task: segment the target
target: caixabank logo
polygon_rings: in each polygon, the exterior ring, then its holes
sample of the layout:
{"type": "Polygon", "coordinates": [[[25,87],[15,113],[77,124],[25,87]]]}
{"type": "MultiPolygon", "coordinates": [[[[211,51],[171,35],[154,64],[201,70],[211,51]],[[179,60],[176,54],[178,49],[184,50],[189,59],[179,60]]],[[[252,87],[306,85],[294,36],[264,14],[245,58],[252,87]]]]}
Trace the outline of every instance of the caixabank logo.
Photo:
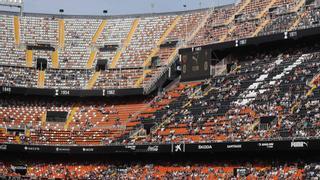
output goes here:
{"type": "Polygon", "coordinates": [[[171,148],[171,152],[176,152],[177,153],[181,152],[185,152],[185,144],[172,144],[171,148]]]}

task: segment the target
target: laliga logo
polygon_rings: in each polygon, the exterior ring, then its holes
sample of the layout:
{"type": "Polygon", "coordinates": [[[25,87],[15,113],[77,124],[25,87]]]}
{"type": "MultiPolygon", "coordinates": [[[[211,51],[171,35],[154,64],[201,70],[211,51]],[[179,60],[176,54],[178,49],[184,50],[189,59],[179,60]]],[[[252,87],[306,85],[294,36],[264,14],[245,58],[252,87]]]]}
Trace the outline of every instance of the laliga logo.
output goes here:
{"type": "Polygon", "coordinates": [[[83,150],[82,148],[83,152],[93,152],[95,150],[92,148],[83,148],[83,150]]]}
{"type": "Polygon", "coordinates": [[[71,150],[68,148],[58,148],[57,146],[56,150],[57,152],[62,151],[66,151],[64,152],[69,151],[71,150]]]}
{"type": "Polygon", "coordinates": [[[303,141],[299,142],[291,142],[291,147],[295,148],[299,148],[308,147],[308,143],[306,142],[301,142],[303,141]]]}
{"type": "Polygon", "coordinates": [[[38,151],[41,149],[38,147],[29,147],[25,146],[24,149],[24,150],[28,151],[26,150],[34,151],[38,151]]]}
{"type": "Polygon", "coordinates": [[[7,150],[7,145],[0,145],[0,150],[7,150]]]}

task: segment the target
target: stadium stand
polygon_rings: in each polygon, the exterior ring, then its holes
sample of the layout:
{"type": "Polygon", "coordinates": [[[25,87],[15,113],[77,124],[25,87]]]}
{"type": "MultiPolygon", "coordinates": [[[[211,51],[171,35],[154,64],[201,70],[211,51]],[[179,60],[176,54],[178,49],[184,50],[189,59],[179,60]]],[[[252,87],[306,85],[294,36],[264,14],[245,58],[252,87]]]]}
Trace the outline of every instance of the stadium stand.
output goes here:
{"type": "Polygon", "coordinates": [[[74,88],[81,89],[85,89],[86,86],[89,80],[92,75],[92,71],[90,71],[83,69],[49,69],[46,71],[45,86],[45,87],[50,88],[55,88],[69,89],[74,88]]]}
{"type": "Polygon", "coordinates": [[[177,163],[173,165],[164,162],[156,163],[132,163],[128,164],[112,163],[63,163],[45,163],[47,164],[33,162],[29,162],[27,168],[27,174],[22,176],[12,170],[12,164],[5,162],[1,162],[0,166],[1,168],[0,173],[1,177],[16,177],[31,178],[42,177],[40,178],[71,179],[145,179],[172,179],[176,178],[181,179],[275,179],[310,179],[317,178],[319,169],[319,162],[313,162],[308,163],[300,162],[293,162],[285,163],[281,162],[267,163],[256,162],[238,163],[223,162],[209,163],[200,163],[196,164],[188,163],[177,163]]]}
{"type": "Polygon", "coordinates": [[[26,99],[9,97],[1,99],[1,127],[8,129],[14,128],[30,130],[30,137],[20,136],[20,138],[24,138],[24,143],[43,144],[86,144],[90,145],[95,144],[105,144],[102,142],[108,142],[127,133],[132,130],[139,123],[133,121],[133,120],[137,114],[137,109],[143,110],[147,105],[144,100],[132,100],[131,104],[129,101],[119,100],[108,103],[102,101],[74,102],[65,100],[63,101],[57,100],[53,103],[51,99],[45,99],[41,98],[33,101],[31,97],[26,99]],[[57,112],[71,112],[65,122],[46,122],[43,118],[48,111],[57,112]]]}
{"type": "Polygon", "coordinates": [[[37,77],[38,77],[36,69],[32,68],[28,68],[15,66],[0,66],[1,71],[0,73],[1,81],[0,81],[2,86],[17,87],[37,87],[37,77]]]}
{"type": "MultiPolygon", "coordinates": [[[[158,77],[165,67],[177,54],[177,49],[181,43],[184,45],[190,35],[195,33],[195,37],[188,43],[195,44],[205,44],[223,39],[230,40],[248,37],[254,34],[265,35],[289,30],[293,26],[299,29],[317,26],[318,8],[312,4],[303,8],[301,1],[287,0],[289,1],[277,0],[275,1],[244,1],[238,4],[219,7],[212,10],[198,10],[176,14],[146,15],[138,18],[125,16],[120,18],[85,18],[40,16],[28,15],[21,17],[3,13],[1,21],[5,28],[1,35],[3,50],[1,70],[1,85],[11,87],[22,87],[62,89],[124,89],[140,87],[146,87],[158,77]],[[38,50],[23,50],[25,45],[49,44],[56,48],[54,52],[38,50]],[[48,60],[48,69],[40,71],[35,70],[35,58],[44,58],[48,60]],[[94,65],[97,59],[107,59],[109,68],[104,71],[95,71],[94,65]],[[147,70],[142,67],[147,65],[153,56],[159,56],[160,63],[155,69],[147,70]],[[179,44],[172,47],[159,47],[163,42],[176,40],[179,44]],[[106,45],[117,45],[118,50],[102,51],[98,49],[106,45]],[[257,29],[261,24],[262,16],[268,14],[265,18],[270,20],[258,33],[257,29]],[[196,27],[202,19],[206,20],[204,26],[196,27]],[[196,32],[195,27],[201,28],[196,32]]],[[[262,75],[255,72],[261,69],[270,70],[269,74],[281,74],[281,70],[288,68],[302,68],[308,62],[316,63],[312,60],[305,62],[311,56],[315,58],[314,54],[290,54],[284,55],[280,53],[276,55],[252,55],[260,60],[251,58],[252,62],[242,65],[240,70],[224,76],[218,76],[207,81],[207,85],[212,86],[203,98],[194,102],[190,109],[200,104],[216,107],[205,113],[201,110],[178,112],[168,119],[175,119],[171,124],[158,132],[165,139],[172,136],[176,130],[181,134],[190,134],[191,139],[206,136],[203,132],[216,131],[220,133],[218,140],[224,140],[235,138],[235,134],[228,135],[215,127],[210,127],[219,121],[220,125],[231,126],[230,118],[241,117],[250,119],[244,124],[239,119],[242,128],[255,129],[247,124],[256,124],[256,119],[264,114],[255,107],[256,100],[244,103],[250,108],[244,107],[243,102],[236,104],[237,100],[251,95],[255,80],[262,75]],[[195,113],[201,117],[199,123],[194,122],[195,117],[195,113]],[[211,98],[220,99],[219,102],[206,102],[211,98]],[[203,118],[209,113],[214,119],[203,118]],[[282,67],[273,67],[271,63],[275,63],[282,67]],[[169,128],[181,123],[178,128],[169,128]],[[249,76],[245,73],[253,71],[252,75],[249,76]],[[221,91],[222,85],[228,88],[221,91]],[[254,64],[257,69],[249,68],[254,64]],[[254,117],[247,117],[251,114],[255,114],[254,117]],[[289,61],[286,56],[292,57],[289,61]],[[191,113],[189,118],[184,117],[191,113]],[[240,113],[235,109],[241,109],[240,113]],[[180,120],[180,116],[185,118],[180,120]],[[234,78],[239,76],[243,78],[234,78]]],[[[190,96],[184,94],[178,98],[184,103],[179,103],[180,108],[189,106],[190,96]]],[[[297,103],[295,99],[291,99],[284,109],[280,108],[282,113],[294,105],[298,107],[302,106],[301,102],[297,103]]],[[[173,112],[165,110],[152,117],[160,122],[164,112],[170,113],[165,115],[166,119],[173,112]]],[[[273,91],[279,93],[286,90],[269,87],[262,92],[273,91]]],[[[266,88],[267,82],[276,83],[267,78],[257,84],[266,88]]],[[[280,124],[286,122],[281,120],[289,115],[282,114],[280,124]]],[[[267,132],[263,132],[262,138],[268,138],[267,132]]],[[[71,111],[73,105],[69,104],[67,112],[71,111]]],[[[250,130],[247,138],[254,138],[250,130]]],[[[309,91],[310,87],[301,87],[305,91],[309,91]]],[[[254,92],[254,96],[260,97],[259,92],[254,92]]],[[[310,76],[316,76],[315,70],[310,76]]],[[[288,74],[294,71],[283,71],[288,74]]],[[[287,75],[280,77],[287,79],[287,75]]],[[[316,69],[317,64],[311,67],[316,69]]],[[[289,76],[288,78],[298,78],[289,76]]]]}
{"type": "MultiPolygon", "coordinates": [[[[148,64],[152,57],[159,56],[161,60],[160,67],[147,71],[140,70],[140,76],[134,83],[136,87],[148,87],[163,71],[165,66],[177,56],[177,47],[185,42],[187,37],[194,36],[187,44],[192,45],[200,45],[249,37],[259,35],[266,35],[296,29],[303,29],[317,26],[318,8],[314,5],[303,6],[303,1],[291,1],[277,0],[273,1],[244,1],[238,4],[219,7],[212,10],[199,10],[187,12],[180,14],[172,14],[145,16],[137,18],[132,17],[108,18],[85,18],[41,16],[28,15],[21,17],[3,13],[1,20],[5,28],[2,34],[2,65],[34,67],[36,58],[44,58],[48,60],[48,68],[77,69],[88,69],[88,74],[94,75],[94,67],[98,59],[108,59],[108,67],[120,69],[131,68],[141,68],[148,64]],[[55,47],[55,51],[37,50],[26,50],[26,45],[36,45],[38,44],[48,44],[55,47]],[[177,40],[179,44],[174,47],[157,49],[161,43],[170,40],[177,40]],[[116,45],[118,50],[102,51],[98,49],[106,45],[116,45]],[[202,19],[206,20],[201,27],[202,19]]],[[[100,88],[96,84],[104,81],[106,73],[101,72],[91,87],[100,88]]],[[[137,73],[132,71],[132,77],[137,73]]],[[[76,77],[81,81],[83,77],[76,77]]],[[[59,85],[55,85],[51,88],[55,88],[59,85]]],[[[81,87],[86,89],[86,85],[81,87]]]]}
{"type": "MultiPolygon", "coordinates": [[[[52,150],[57,154],[61,153],[70,154],[81,148],[79,154],[94,151],[103,152],[112,149],[114,153],[130,153],[134,155],[141,153],[161,153],[160,146],[166,146],[169,159],[185,150],[175,151],[175,145],[196,145],[199,151],[199,144],[206,146],[213,144],[225,145],[231,143],[274,142],[270,148],[276,152],[276,143],[281,144],[285,139],[290,150],[313,146],[312,141],[320,137],[319,121],[320,117],[319,95],[320,45],[311,38],[299,41],[297,36],[288,45],[279,40],[279,45],[250,46],[239,50],[233,47],[224,52],[220,51],[224,65],[229,67],[209,78],[191,82],[181,82],[180,78],[170,79],[173,72],[183,71],[179,59],[179,49],[190,48],[192,52],[202,47],[214,46],[218,43],[230,43],[239,45],[237,40],[270,35],[278,35],[285,38],[291,33],[295,36],[297,31],[312,28],[319,28],[320,9],[317,5],[304,0],[243,0],[237,3],[213,8],[180,12],[125,16],[81,16],[30,14],[20,16],[13,12],[0,12],[0,97],[0,153],[20,148],[24,152],[52,150]],[[140,95],[117,96],[116,91],[121,90],[132,91],[141,88],[140,95]],[[63,114],[63,118],[50,119],[50,113],[63,114]],[[47,61],[47,67],[39,67],[37,59],[47,61]],[[53,98],[43,95],[41,90],[51,90],[53,98]],[[167,71],[169,75],[164,83],[159,80],[167,71]],[[100,91],[104,94],[89,94],[97,97],[88,97],[86,93],[100,91]],[[79,93],[70,98],[68,93],[79,90],[79,93]],[[12,93],[10,88],[18,88],[18,94],[12,93]],[[98,66],[98,60],[104,61],[103,68],[98,66]],[[155,91],[147,92],[153,85],[157,86],[155,91]],[[30,89],[34,91],[32,95],[27,95],[30,89]],[[177,62],[175,69],[170,68],[177,62]]],[[[15,162],[6,162],[4,155],[0,160],[0,178],[27,179],[41,178],[80,179],[313,179],[319,178],[319,162],[296,161],[272,162],[247,161],[234,163],[230,161],[198,163],[173,162],[143,162],[127,163],[126,159],[116,163],[98,161],[93,163],[73,162],[26,162],[27,174],[22,176],[13,170],[15,162]]]]}
{"type": "MultiPolygon", "coordinates": [[[[167,106],[153,113],[149,117],[150,121],[158,122],[161,125],[146,138],[142,138],[142,142],[159,142],[163,143],[174,142],[186,142],[235,141],[257,140],[280,137],[280,131],[287,128],[293,135],[304,130],[299,126],[295,131],[294,127],[299,124],[290,123],[285,120],[297,118],[284,118],[288,116],[294,116],[298,114],[290,114],[291,109],[297,101],[301,102],[303,98],[311,88],[307,83],[318,75],[318,44],[315,47],[309,46],[303,48],[293,49],[278,52],[273,50],[249,55],[231,55],[233,60],[237,61],[239,68],[235,71],[229,74],[215,77],[201,84],[196,88],[189,89],[190,93],[185,93],[178,99],[167,106]],[[260,117],[276,117],[273,124],[267,129],[258,126],[260,117]],[[281,124],[291,124],[288,128],[281,124]],[[203,89],[204,85],[209,87],[203,89]]],[[[312,98],[316,97],[318,90],[314,89],[312,98]]],[[[305,131],[303,136],[308,136],[305,131]]],[[[317,117],[317,113],[312,115],[317,117]]]]}

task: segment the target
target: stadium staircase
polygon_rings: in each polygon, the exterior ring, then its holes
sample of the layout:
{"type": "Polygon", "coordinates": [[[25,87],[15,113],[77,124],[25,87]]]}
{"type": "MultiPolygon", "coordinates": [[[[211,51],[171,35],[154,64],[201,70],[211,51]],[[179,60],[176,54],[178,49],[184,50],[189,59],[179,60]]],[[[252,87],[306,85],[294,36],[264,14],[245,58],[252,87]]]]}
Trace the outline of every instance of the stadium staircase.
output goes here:
{"type": "Polygon", "coordinates": [[[268,14],[269,10],[277,1],[278,0],[271,0],[269,4],[264,8],[265,9],[261,11],[256,17],[256,19],[260,19],[264,17],[268,14]]]}
{"type": "Polygon", "coordinates": [[[295,12],[295,13],[299,14],[296,20],[294,21],[289,30],[290,31],[294,30],[299,24],[300,22],[303,18],[305,16],[308,14],[307,11],[302,12],[300,13],[298,12],[302,7],[303,6],[305,5],[305,0],[301,0],[291,11],[291,12],[295,12]]]}
{"type": "MultiPolygon", "coordinates": [[[[186,42],[188,42],[192,40],[197,34],[200,30],[200,29],[204,27],[212,13],[212,9],[205,17],[200,24],[196,28],[188,38],[187,36],[186,42]]],[[[174,59],[175,61],[175,59],[178,54],[178,49],[181,47],[177,47],[172,53],[167,60],[166,64],[171,64],[174,59]]]]}
{"type": "MultiPolygon", "coordinates": [[[[163,69],[161,73],[159,74],[162,74],[167,71],[173,62],[177,59],[178,59],[178,53],[179,49],[183,47],[189,43],[190,41],[194,39],[194,38],[199,32],[206,24],[212,13],[214,9],[212,8],[203,19],[200,24],[196,27],[196,29],[191,32],[191,35],[186,38],[186,43],[180,45],[175,48],[168,58],[166,64],[168,65],[167,68],[163,69]]],[[[152,82],[151,82],[149,87],[146,89],[145,89],[148,94],[153,88],[151,88],[155,86],[153,86],[157,81],[159,79],[157,79],[152,82]]]]}
{"type": "Polygon", "coordinates": [[[308,97],[312,95],[314,90],[316,90],[318,88],[320,79],[320,74],[316,74],[318,75],[315,75],[308,85],[312,88],[307,92],[306,97],[308,97]]]}
{"type": "Polygon", "coordinates": [[[52,68],[58,69],[59,67],[59,60],[58,60],[59,58],[59,54],[57,48],[52,54],[51,58],[52,60],[52,68]]]}
{"type": "Polygon", "coordinates": [[[25,131],[25,135],[26,137],[30,137],[31,133],[29,129],[26,129],[25,131]]]}
{"type": "Polygon", "coordinates": [[[257,116],[256,112],[251,109],[250,107],[246,107],[246,108],[242,110],[244,114],[248,114],[249,115],[252,117],[256,118],[257,116]]]}
{"type": "MultiPolygon", "coordinates": [[[[208,20],[212,14],[214,10],[214,8],[212,8],[202,20],[200,24],[191,32],[191,35],[186,38],[186,42],[185,44],[181,44],[175,48],[168,58],[166,63],[164,64],[167,64],[167,68],[165,68],[158,74],[164,74],[169,68],[173,62],[178,59],[178,53],[179,49],[186,46],[189,42],[195,38],[195,37],[203,27],[205,27],[206,24],[208,20]]],[[[149,87],[145,88],[147,95],[153,89],[154,85],[157,81],[159,79],[155,79],[154,81],[149,84],[149,87]]],[[[161,77],[161,76],[162,75],[158,76],[161,77]]]]}
{"type": "MultiPolygon", "coordinates": [[[[105,21],[104,19],[100,24],[97,30],[92,38],[91,43],[91,45],[93,45],[95,44],[102,33],[107,23],[106,19],[105,21]]],[[[86,66],[86,68],[90,69],[91,68],[92,68],[94,62],[97,54],[97,51],[95,47],[94,49],[94,46],[91,47],[91,52],[88,60],[86,66]]]]}
{"type": "Polygon", "coordinates": [[[314,84],[310,87],[312,88],[306,93],[306,97],[310,97],[313,93],[315,89],[316,90],[318,87],[318,85],[314,84]]]}
{"type": "Polygon", "coordinates": [[[26,50],[26,67],[32,67],[33,59],[33,54],[32,50],[26,50]]]}
{"type": "Polygon", "coordinates": [[[74,116],[78,110],[79,109],[79,105],[78,104],[74,104],[72,107],[72,108],[69,114],[68,115],[67,119],[64,126],[64,130],[68,130],[69,126],[72,121],[74,116]]]}
{"type": "Polygon", "coordinates": [[[105,21],[104,19],[100,24],[97,30],[92,39],[91,43],[94,44],[95,44],[103,31],[107,23],[106,19],[105,21]]]}
{"type": "Polygon", "coordinates": [[[245,0],[243,3],[235,13],[223,24],[226,25],[230,25],[234,20],[235,16],[241,12],[251,1],[252,0],[245,0]]]}
{"type": "Polygon", "coordinates": [[[318,86],[317,85],[313,85],[311,89],[307,92],[306,97],[308,97],[312,95],[314,90],[318,88],[318,86]]]}
{"type": "Polygon", "coordinates": [[[88,63],[87,61],[86,67],[87,69],[91,69],[93,66],[93,64],[97,54],[97,50],[94,48],[92,48],[89,58],[88,63]]]}
{"type": "Polygon", "coordinates": [[[223,35],[220,39],[219,42],[223,42],[227,39],[228,35],[229,34],[233,32],[236,28],[235,24],[233,24],[234,19],[236,15],[240,13],[251,1],[252,0],[245,0],[244,2],[236,12],[224,23],[225,26],[229,26],[228,31],[228,32],[223,35]]]}
{"type": "Polygon", "coordinates": [[[260,31],[264,29],[264,27],[270,23],[268,22],[272,22],[271,21],[269,18],[265,18],[264,20],[263,19],[263,17],[266,17],[269,10],[275,3],[278,0],[272,0],[256,17],[256,19],[261,19],[259,20],[263,20],[261,23],[260,24],[252,35],[252,37],[254,37],[258,35],[260,31]]]}
{"type": "Polygon", "coordinates": [[[53,52],[51,56],[52,62],[52,68],[58,69],[59,67],[59,50],[63,48],[64,48],[65,34],[65,24],[63,19],[60,19],[58,23],[58,48],[56,48],[54,52],[53,52]]]}
{"type": "Polygon", "coordinates": [[[171,32],[176,26],[180,20],[181,18],[181,16],[177,16],[163,34],[158,41],[155,48],[152,49],[150,54],[146,59],[143,64],[144,69],[143,74],[135,83],[135,87],[141,87],[141,85],[143,82],[143,81],[147,74],[148,74],[152,71],[147,70],[146,67],[150,65],[152,57],[157,56],[155,55],[159,52],[160,48],[159,48],[160,46],[165,40],[171,32]]]}
{"type": "Polygon", "coordinates": [[[291,107],[290,112],[291,114],[295,112],[295,111],[301,103],[300,100],[296,100],[298,101],[294,102],[293,106],[291,107]]]}
{"type": "Polygon", "coordinates": [[[166,63],[164,63],[170,65],[176,58],[178,54],[179,50],[178,49],[180,48],[175,48],[174,50],[168,58],[166,63]]]}
{"type": "Polygon", "coordinates": [[[40,88],[44,88],[45,80],[45,71],[44,70],[40,70],[38,73],[38,78],[37,87],[40,88]]]}
{"type": "Polygon", "coordinates": [[[41,119],[41,125],[43,129],[46,125],[46,122],[47,112],[46,112],[42,114],[41,119]]]}
{"type": "Polygon", "coordinates": [[[1,136],[2,137],[3,137],[7,136],[8,132],[7,134],[7,129],[3,127],[0,127],[0,143],[2,140],[1,136]]]}
{"type": "MultiPolygon", "coordinates": [[[[157,111],[162,109],[163,108],[167,105],[176,100],[181,96],[181,93],[179,93],[187,87],[186,84],[179,83],[178,86],[169,90],[167,95],[170,95],[171,98],[169,99],[165,98],[161,98],[161,101],[157,102],[156,101],[156,106],[151,106],[152,103],[148,104],[148,106],[140,112],[139,111],[138,117],[149,118],[157,111]]],[[[138,134],[144,129],[143,128],[137,129],[136,129],[130,133],[130,138],[132,139],[136,139],[141,137],[142,136],[138,134]]],[[[193,83],[195,84],[189,83],[189,85],[194,86],[195,86],[199,83],[193,83]]],[[[156,128],[158,127],[153,127],[156,128]]]]}
{"type": "Polygon", "coordinates": [[[260,24],[252,35],[252,37],[256,37],[260,32],[260,31],[264,29],[264,27],[265,27],[272,21],[268,18],[264,19],[266,20],[263,20],[262,24],[261,22],[260,24]]]}
{"type": "MultiPolygon", "coordinates": [[[[178,59],[178,55],[179,49],[184,47],[187,46],[188,43],[195,38],[195,37],[203,27],[205,27],[206,24],[212,13],[214,9],[212,8],[202,20],[200,24],[192,31],[190,36],[187,37],[184,44],[181,44],[175,47],[175,48],[172,52],[168,58],[166,63],[164,64],[167,64],[167,68],[165,68],[158,74],[164,74],[175,61],[176,60],[178,59]]],[[[153,88],[155,83],[156,83],[158,79],[156,79],[151,82],[149,87],[145,89],[148,94],[153,88]]],[[[158,76],[161,77],[161,76],[162,75],[158,76]]]]}
{"type": "Polygon", "coordinates": [[[201,29],[205,27],[205,26],[208,21],[208,20],[211,16],[214,10],[214,8],[212,8],[202,21],[191,34],[189,37],[187,37],[186,41],[189,42],[194,39],[197,34],[198,34],[201,29]]]}
{"type": "Polygon", "coordinates": [[[59,22],[59,34],[58,32],[59,39],[58,37],[59,48],[63,48],[64,47],[65,35],[65,23],[63,19],[60,19],[59,22]]]}
{"type": "Polygon", "coordinates": [[[88,83],[86,87],[86,89],[90,89],[88,90],[92,89],[95,84],[101,73],[100,71],[96,71],[92,76],[88,82],[88,83]]]}
{"type": "MultiPolygon", "coordinates": [[[[195,92],[191,94],[188,98],[189,100],[181,107],[184,109],[190,106],[191,104],[192,106],[192,102],[196,99],[195,96],[197,96],[198,92],[202,91],[201,90],[201,88],[198,88],[195,92]]],[[[171,113],[173,114],[160,123],[156,127],[152,128],[154,132],[158,130],[161,126],[162,127],[167,124],[170,123],[170,119],[172,119],[177,113],[176,111],[175,113],[171,113]]],[[[211,89],[207,90],[203,93],[205,94],[208,94],[208,91],[211,91],[211,89]]]]}
{"type": "Polygon", "coordinates": [[[136,81],[134,86],[136,87],[134,88],[139,88],[141,85],[145,77],[153,71],[149,70],[144,70],[143,73],[143,75],[136,81]]]}
{"type": "Polygon", "coordinates": [[[18,16],[14,16],[14,33],[15,43],[16,45],[20,45],[20,20],[18,16]]]}
{"type": "Polygon", "coordinates": [[[228,32],[223,35],[220,39],[219,42],[224,42],[227,38],[229,33],[230,35],[236,28],[236,26],[234,25],[232,25],[231,28],[229,28],[228,32]]]}
{"type": "Polygon", "coordinates": [[[298,11],[301,7],[305,5],[306,1],[307,0],[303,0],[299,1],[299,2],[294,8],[292,11],[294,12],[298,12],[298,11]]]}
{"type": "Polygon", "coordinates": [[[16,143],[17,141],[17,144],[21,144],[20,136],[16,135],[15,138],[16,143]]]}
{"type": "Polygon", "coordinates": [[[281,128],[281,126],[283,119],[283,114],[284,114],[283,110],[279,111],[278,112],[277,126],[279,128],[281,128]]]}
{"type": "Polygon", "coordinates": [[[303,18],[304,17],[308,14],[306,11],[302,13],[300,13],[300,14],[295,21],[294,21],[289,30],[290,31],[294,30],[299,24],[300,22],[303,18]]]}
{"type": "Polygon", "coordinates": [[[252,125],[249,125],[248,130],[251,131],[253,130],[259,125],[260,121],[258,118],[257,121],[256,119],[252,125]]]}
{"type": "Polygon", "coordinates": [[[113,59],[110,65],[110,68],[115,68],[116,65],[122,54],[130,43],[135,32],[139,24],[140,19],[138,18],[136,18],[133,22],[130,30],[120,50],[117,51],[116,54],[113,59]]]}
{"type": "Polygon", "coordinates": [[[158,53],[160,49],[159,47],[165,40],[170,33],[175,27],[180,20],[181,18],[181,16],[177,16],[171,24],[166,30],[160,38],[157,43],[155,48],[153,48],[150,54],[144,62],[143,65],[143,67],[145,67],[149,65],[150,65],[152,57],[153,57],[158,53]]]}

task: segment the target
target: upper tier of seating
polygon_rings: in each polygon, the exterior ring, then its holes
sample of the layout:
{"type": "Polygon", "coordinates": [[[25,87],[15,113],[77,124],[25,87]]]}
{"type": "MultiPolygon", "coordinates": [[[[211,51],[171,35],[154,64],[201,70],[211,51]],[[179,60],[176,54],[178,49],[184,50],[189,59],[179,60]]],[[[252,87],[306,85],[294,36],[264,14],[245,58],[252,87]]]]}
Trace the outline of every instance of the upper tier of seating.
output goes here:
{"type": "MultiPolygon", "coordinates": [[[[2,59],[0,65],[25,66],[26,55],[25,50],[28,45],[48,44],[58,50],[58,54],[59,68],[78,69],[91,68],[86,66],[91,57],[91,52],[96,51],[93,62],[97,59],[108,59],[111,66],[117,51],[121,51],[120,57],[114,67],[141,67],[153,49],[159,46],[159,41],[162,37],[161,43],[166,39],[175,39],[179,40],[183,39],[188,32],[192,32],[207,11],[208,10],[190,11],[190,12],[155,15],[113,17],[88,17],[86,18],[70,16],[27,15],[21,17],[17,15],[2,13],[0,18],[3,29],[0,36],[1,54],[2,59]],[[105,45],[117,45],[119,50],[103,51],[98,50],[105,45]],[[181,20],[164,36],[169,27],[178,16],[181,16],[181,20]],[[136,28],[133,28],[135,19],[138,19],[136,28]],[[185,28],[188,23],[189,27],[185,28]],[[127,40],[129,44],[125,44],[127,40]],[[128,36],[132,33],[131,37],[128,36]]],[[[44,50],[40,51],[32,51],[33,57],[33,67],[36,58],[46,58],[50,68],[54,68],[52,61],[52,52],[44,50]]]]}
{"type": "MultiPolygon", "coordinates": [[[[87,87],[90,80],[95,74],[95,65],[98,59],[108,59],[108,69],[137,68],[133,70],[123,70],[121,81],[116,79],[121,70],[116,71],[110,70],[97,75],[97,81],[91,86],[96,89],[103,88],[119,88],[146,87],[157,78],[164,68],[176,55],[176,50],[184,45],[190,46],[227,41],[259,35],[263,35],[297,29],[319,26],[319,9],[313,4],[304,7],[304,0],[244,0],[239,3],[211,9],[206,9],[177,13],[157,14],[137,16],[97,17],[89,17],[38,15],[28,14],[21,17],[12,13],[1,12],[0,23],[4,29],[0,33],[0,66],[11,66],[12,74],[5,77],[13,76],[16,71],[27,71],[23,74],[29,74],[35,67],[37,58],[48,58],[48,69],[44,74],[44,81],[40,87],[53,88],[65,88],[70,89],[87,87]],[[160,63],[158,67],[147,73],[141,68],[147,66],[151,59],[156,56],[160,57],[160,63]],[[25,51],[29,45],[48,44],[56,51],[42,50],[25,51]],[[171,40],[179,41],[175,47],[158,48],[160,44],[171,40]],[[116,45],[118,49],[99,51],[104,45],[116,45]],[[87,69],[86,73],[82,70],[55,70],[58,69],[87,69]],[[29,68],[19,68],[25,66],[29,68]]],[[[33,76],[24,78],[29,82],[23,82],[16,86],[39,87],[35,82],[40,78],[33,76]]],[[[11,78],[3,78],[3,84],[17,85],[11,78]]]]}

